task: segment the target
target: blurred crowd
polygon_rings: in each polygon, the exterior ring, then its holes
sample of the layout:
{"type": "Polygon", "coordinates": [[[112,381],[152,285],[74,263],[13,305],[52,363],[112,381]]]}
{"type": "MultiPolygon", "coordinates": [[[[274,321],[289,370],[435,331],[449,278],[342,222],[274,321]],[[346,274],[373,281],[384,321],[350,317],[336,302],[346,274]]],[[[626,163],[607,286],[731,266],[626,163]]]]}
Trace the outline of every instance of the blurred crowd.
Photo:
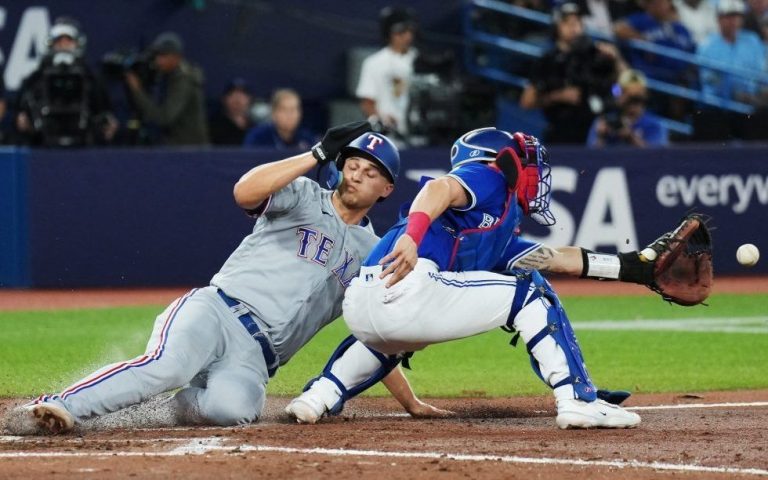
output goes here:
{"type": "MultiPolygon", "coordinates": [[[[510,5],[552,14],[551,28],[513,16],[490,14],[475,19],[486,31],[543,47],[545,53],[525,69],[526,86],[515,95],[522,111],[540,111],[547,123],[541,135],[550,144],[582,144],[597,148],[618,145],[642,147],[667,145],[676,138],[666,129],[670,122],[693,125],[692,139],[768,139],[768,84],[750,76],[755,72],[768,73],[766,46],[768,35],[768,0],[628,0],[578,0],[552,4],[547,0],[512,0],[510,5]],[[717,102],[698,102],[689,96],[662,94],[676,88],[702,93],[717,102]],[[731,101],[755,109],[749,116],[722,110],[722,103],[731,101]],[[665,51],[695,54],[706,62],[698,66],[665,51]],[[628,48],[633,39],[657,46],[662,50],[628,48]]],[[[206,99],[204,73],[187,54],[183,38],[172,32],[163,32],[143,51],[107,53],[97,69],[85,62],[86,35],[75,17],[58,17],[50,29],[46,52],[14,96],[6,96],[0,79],[0,118],[4,118],[0,143],[50,147],[73,147],[99,145],[219,145],[307,150],[317,141],[317,134],[304,125],[302,94],[287,86],[270,92],[254,92],[248,79],[232,77],[215,105],[206,99]],[[130,106],[128,115],[116,115],[106,87],[111,81],[122,84],[130,106]]],[[[471,97],[471,82],[461,82],[455,60],[415,49],[418,28],[415,15],[410,8],[386,7],[379,15],[382,46],[361,60],[354,93],[359,118],[368,118],[376,128],[393,136],[400,146],[442,143],[466,126],[466,98],[471,97]]],[[[493,109],[492,95],[472,104],[471,122],[477,123],[482,111],[493,109]]]]}
{"type": "Polygon", "coordinates": [[[749,6],[742,0],[614,0],[584,0],[560,3],[551,8],[536,0],[523,0],[517,5],[552,13],[553,25],[550,31],[526,31],[521,38],[535,43],[548,33],[547,52],[531,66],[528,84],[520,95],[519,105],[525,109],[541,109],[547,124],[545,136],[549,143],[587,144],[596,147],[613,145],[646,146],[668,145],[670,137],[665,120],[693,125],[693,134],[686,139],[707,141],[725,139],[759,140],[768,138],[766,108],[768,104],[768,83],[758,81],[757,76],[766,74],[766,35],[768,31],[768,0],[749,0],[749,6]],[[727,102],[740,102],[739,106],[754,109],[751,114],[729,113],[727,102]],[[638,41],[647,48],[631,48],[630,41],[638,41]],[[696,64],[687,60],[684,54],[695,54],[696,64]],[[689,95],[669,95],[686,88],[689,95]],[[711,102],[697,101],[701,94],[711,102]]]}

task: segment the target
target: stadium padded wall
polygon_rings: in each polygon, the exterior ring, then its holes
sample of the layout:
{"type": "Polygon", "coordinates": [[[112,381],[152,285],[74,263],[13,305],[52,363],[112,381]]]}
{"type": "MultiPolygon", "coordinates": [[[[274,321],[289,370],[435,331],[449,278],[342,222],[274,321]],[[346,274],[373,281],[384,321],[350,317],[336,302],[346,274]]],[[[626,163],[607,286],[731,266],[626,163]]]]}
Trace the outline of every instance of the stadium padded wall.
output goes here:
{"type": "MultiPolygon", "coordinates": [[[[293,152],[265,150],[219,149],[102,150],[55,150],[11,151],[0,154],[0,194],[2,222],[0,233],[0,280],[3,286],[66,287],[196,285],[205,284],[254,225],[236,206],[232,197],[232,185],[245,171],[258,164],[282,158],[293,152]]],[[[741,243],[754,243],[767,250],[768,174],[765,165],[766,148],[744,147],[739,149],[686,147],[660,150],[589,150],[582,148],[552,148],[554,200],[552,208],[559,222],[549,230],[526,221],[522,232],[553,245],[577,244],[605,251],[630,250],[646,244],[677,223],[685,213],[694,209],[713,216],[716,274],[768,274],[768,261],[748,270],[735,263],[735,250],[741,243]]],[[[380,234],[395,220],[399,204],[415,195],[420,175],[437,176],[448,169],[448,148],[414,149],[403,152],[403,173],[394,195],[371,210],[374,224],[380,234]]]]}
{"type": "Polygon", "coordinates": [[[26,171],[28,150],[6,147],[0,150],[0,287],[14,286],[19,287],[28,286],[30,282],[27,243],[28,238],[27,219],[27,178],[26,171]]]}

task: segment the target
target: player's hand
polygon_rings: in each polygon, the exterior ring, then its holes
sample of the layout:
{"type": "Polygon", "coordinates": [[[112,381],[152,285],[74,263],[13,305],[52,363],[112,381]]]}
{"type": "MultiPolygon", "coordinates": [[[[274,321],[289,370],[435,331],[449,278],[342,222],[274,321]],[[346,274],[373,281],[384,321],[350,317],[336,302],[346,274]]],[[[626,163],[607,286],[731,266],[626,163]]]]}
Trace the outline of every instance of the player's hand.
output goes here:
{"type": "Polygon", "coordinates": [[[389,288],[397,283],[413,270],[418,259],[418,248],[414,240],[407,234],[402,234],[391,252],[380,260],[379,264],[384,265],[389,264],[380,275],[379,279],[383,279],[391,274],[391,276],[385,286],[389,288]]]}
{"type": "Polygon", "coordinates": [[[417,399],[412,404],[407,407],[407,412],[414,418],[419,418],[423,419],[428,418],[442,418],[455,416],[455,412],[448,410],[441,409],[417,399]]]}
{"type": "Polygon", "coordinates": [[[353,122],[333,127],[327,130],[321,141],[311,148],[311,152],[320,165],[324,165],[329,162],[335,161],[341,149],[355,139],[364,133],[372,131],[372,127],[368,121],[360,121],[358,122],[353,122]]]}

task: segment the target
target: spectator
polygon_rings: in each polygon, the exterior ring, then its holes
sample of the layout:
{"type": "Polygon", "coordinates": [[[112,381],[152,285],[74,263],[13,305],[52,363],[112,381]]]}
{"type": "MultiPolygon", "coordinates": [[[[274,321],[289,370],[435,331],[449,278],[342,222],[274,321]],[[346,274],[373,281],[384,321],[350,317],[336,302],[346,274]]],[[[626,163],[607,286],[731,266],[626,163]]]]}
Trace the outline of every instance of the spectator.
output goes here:
{"type": "Polygon", "coordinates": [[[585,28],[588,32],[596,34],[610,38],[613,37],[613,28],[611,6],[609,0],[579,0],[576,2],[579,7],[582,14],[582,21],[585,28]]]}
{"type": "Polygon", "coordinates": [[[230,81],[221,98],[221,112],[211,121],[210,130],[212,143],[218,145],[242,145],[246,134],[252,123],[250,111],[252,103],[252,96],[244,79],[236,78],[230,81]]]}
{"type": "Polygon", "coordinates": [[[758,34],[764,42],[768,40],[768,31],[766,31],[765,24],[768,19],[768,0],[747,0],[749,7],[744,16],[744,29],[752,31],[758,34]]]}
{"type": "Polygon", "coordinates": [[[374,124],[381,122],[386,131],[397,132],[404,136],[408,132],[406,114],[409,102],[409,88],[413,70],[413,63],[417,53],[412,47],[415,29],[415,20],[408,9],[387,7],[380,14],[380,25],[382,35],[387,44],[380,50],[364,60],[356,92],[363,112],[374,124]]]}
{"type": "MultiPolygon", "coordinates": [[[[693,39],[687,28],[678,20],[670,0],[639,0],[644,8],[644,12],[633,14],[617,22],[614,28],[615,36],[620,40],[644,40],[660,46],[673,48],[692,53],[695,48],[693,39]]],[[[633,49],[630,54],[629,61],[633,68],[641,70],[649,77],[677,84],[691,84],[690,67],[685,62],[639,50],[633,49]]]]}
{"type": "Polygon", "coordinates": [[[622,145],[639,147],[656,146],[667,146],[669,142],[667,130],[656,116],[646,110],[647,96],[646,80],[644,75],[636,70],[626,70],[619,76],[616,109],[610,109],[596,119],[591,126],[587,142],[589,147],[600,147],[622,145]]]}
{"type": "Polygon", "coordinates": [[[111,112],[111,106],[105,88],[93,73],[84,60],[85,39],[78,21],[71,17],[61,17],[56,19],[49,32],[48,43],[49,50],[42,58],[38,67],[23,81],[17,94],[15,126],[19,136],[19,143],[49,146],[81,146],[110,141],[116,132],[118,124],[111,112]]]}
{"type": "Polygon", "coordinates": [[[297,92],[291,89],[278,89],[273,93],[271,101],[271,121],[257,126],[248,131],[243,142],[243,146],[252,146],[271,147],[279,149],[309,149],[317,140],[315,136],[305,129],[300,127],[302,116],[301,100],[297,92]]]}
{"type": "Polygon", "coordinates": [[[142,84],[140,77],[133,72],[126,73],[126,80],[136,108],[144,121],[153,124],[162,130],[161,142],[168,145],[200,145],[207,144],[209,140],[207,127],[203,87],[204,81],[203,72],[197,67],[187,62],[183,54],[183,44],[179,36],[171,32],[160,33],[150,47],[153,55],[153,63],[159,74],[159,88],[164,91],[160,103],[155,102],[142,84]]]}
{"type": "Polygon", "coordinates": [[[529,83],[525,88],[520,100],[521,107],[526,109],[541,108],[548,122],[545,137],[548,143],[561,143],[584,144],[590,125],[596,114],[600,113],[606,100],[611,97],[611,87],[624,64],[616,49],[611,44],[593,43],[585,36],[578,6],[573,3],[566,3],[557,8],[553,14],[555,26],[555,46],[536,62],[532,70],[529,83]]]}
{"type": "Polygon", "coordinates": [[[582,21],[587,31],[591,33],[595,33],[610,38],[614,37],[613,27],[614,19],[620,19],[632,14],[642,11],[634,0],[573,0],[579,7],[582,14],[582,21]]]}
{"type": "Polygon", "coordinates": [[[688,29],[697,45],[701,45],[706,40],[708,36],[718,31],[717,18],[714,5],[710,0],[673,0],[674,7],[678,14],[681,23],[688,29]]]}
{"type": "MultiPolygon", "coordinates": [[[[720,32],[712,35],[699,49],[699,56],[725,63],[732,67],[767,72],[765,47],[756,33],[743,29],[745,6],[742,0],[718,0],[717,9],[720,32]]],[[[709,69],[701,68],[701,80],[703,89],[706,94],[713,94],[723,98],[732,99],[758,106],[765,103],[766,93],[754,79],[709,69]]]]}

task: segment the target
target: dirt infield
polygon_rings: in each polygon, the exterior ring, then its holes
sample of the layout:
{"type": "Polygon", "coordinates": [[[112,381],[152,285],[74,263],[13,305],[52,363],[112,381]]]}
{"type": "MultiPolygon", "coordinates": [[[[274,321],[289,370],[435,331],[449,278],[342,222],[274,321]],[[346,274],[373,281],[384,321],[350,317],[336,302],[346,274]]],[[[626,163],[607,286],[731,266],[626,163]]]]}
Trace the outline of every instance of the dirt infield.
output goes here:
{"type": "MultiPolygon", "coordinates": [[[[97,289],[55,290],[35,289],[31,290],[17,289],[0,289],[0,311],[17,310],[47,310],[77,308],[96,308],[120,306],[151,305],[165,305],[187,292],[189,288],[177,288],[145,289],[130,288],[122,289],[97,289]]],[[[561,295],[655,295],[646,288],[638,285],[616,282],[587,281],[578,279],[556,277],[551,280],[556,291],[561,295]]],[[[717,277],[715,283],[713,293],[768,293],[768,278],[759,276],[717,277]]]]}
{"type": "MultiPolygon", "coordinates": [[[[697,479],[768,478],[768,390],[758,391],[635,395],[626,403],[644,418],[639,428],[630,430],[559,431],[554,425],[554,407],[551,397],[432,399],[433,404],[456,411],[454,419],[414,420],[406,416],[392,399],[361,398],[349,403],[343,415],[312,426],[292,424],[281,412],[288,399],[270,396],[265,413],[260,423],[236,428],[172,428],[172,419],[164,414],[162,399],[84,423],[74,434],[51,437],[14,437],[7,431],[0,432],[0,478],[26,478],[44,476],[56,478],[240,478],[244,477],[285,478],[384,479],[545,478],[592,479],[615,478],[629,479],[672,478],[697,479]]],[[[0,310],[86,308],[169,303],[188,289],[155,290],[0,291],[0,310]]],[[[555,287],[562,295],[598,295],[623,294],[654,295],[646,289],[635,285],[555,279],[555,287]]],[[[717,280],[715,292],[768,293],[768,278],[747,277],[717,280]]],[[[0,400],[0,415],[5,417],[21,400],[0,400]]]]}
{"type": "MultiPolygon", "coordinates": [[[[238,428],[174,428],[126,429],[137,412],[101,424],[88,422],[75,434],[52,437],[0,437],[0,476],[6,479],[39,476],[118,479],[136,477],[240,478],[245,477],[284,478],[384,479],[403,478],[517,478],[622,479],[674,478],[711,479],[768,477],[768,390],[698,394],[637,395],[627,401],[644,418],[640,428],[629,430],[560,431],[555,427],[552,399],[540,397],[497,399],[434,399],[433,403],[456,411],[455,419],[415,420],[404,416],[393,400],[363,398],[350,402],[344,414],[316,425],[294,425],[281,412],[288,399],[270,397],[262,422],[238,428]]],[[[14,402],[0,402],[0,410],[8,410],[14,402]]]]}

